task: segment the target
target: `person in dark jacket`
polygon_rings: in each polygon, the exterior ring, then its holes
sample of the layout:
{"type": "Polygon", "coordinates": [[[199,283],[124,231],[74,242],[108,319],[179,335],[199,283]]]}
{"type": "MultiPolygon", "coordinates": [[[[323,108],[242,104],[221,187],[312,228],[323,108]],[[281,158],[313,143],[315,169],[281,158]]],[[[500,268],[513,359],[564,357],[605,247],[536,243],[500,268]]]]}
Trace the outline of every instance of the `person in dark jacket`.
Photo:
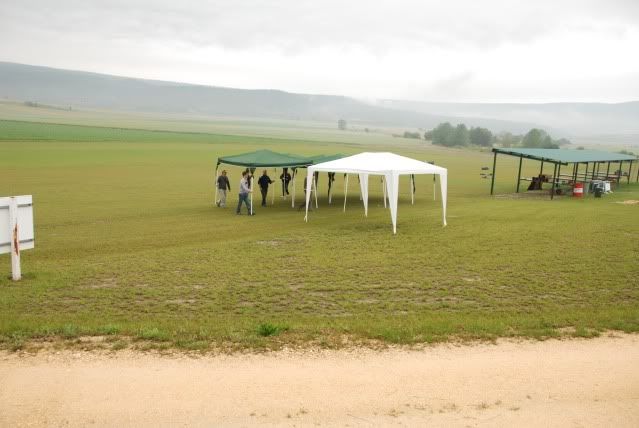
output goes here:
{"type": "Polygon", "coordinates": [[[216,186],[217,184],[219,198],[216,202],[216,206],[221,207],[225,207],[226,204],[227,190],[230,191],[231,189],[229,179],[228,179],[226,170],[223,170],[220,176],[217,177],[216,186]]]}
{"type": "Polygon", "coordinates": [[[258,184],[260,188],[262,197],[262,206],[266,206],[266,201],[268,190],[269,185],[273,183],[273,182],[267,174],[267,170],[264,170],[262,175],[258,180],[258,184]]]}
{"type": "Polygon", "coordinates": [[[288,171],[288,168],[284,168],[282,173],[279,178],[282,182],[282,196],[289,195],[289,193],[288,186],[291,180],[291,175],[288,171]]]}

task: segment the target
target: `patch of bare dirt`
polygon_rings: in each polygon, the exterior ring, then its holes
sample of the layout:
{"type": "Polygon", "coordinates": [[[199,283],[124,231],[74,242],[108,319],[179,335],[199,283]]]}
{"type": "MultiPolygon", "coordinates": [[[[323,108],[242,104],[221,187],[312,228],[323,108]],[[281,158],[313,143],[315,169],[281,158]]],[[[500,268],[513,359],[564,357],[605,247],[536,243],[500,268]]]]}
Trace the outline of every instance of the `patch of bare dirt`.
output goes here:
{"type": "Polygon", "coordinates": [[[32,355],[0,352],[0,426],[112,426],[127,427],[268,425],[273,426],[487,426],[639,426],[639,336],[617,334],[589,340],[499,341],[495,344],[457,345],[438,345],[419,350],[396,349],[284,350],[273,353],[208,356],[196,358],[182,354],[162,355],[129,351],[107,352],[47,351],[32,355]]]}

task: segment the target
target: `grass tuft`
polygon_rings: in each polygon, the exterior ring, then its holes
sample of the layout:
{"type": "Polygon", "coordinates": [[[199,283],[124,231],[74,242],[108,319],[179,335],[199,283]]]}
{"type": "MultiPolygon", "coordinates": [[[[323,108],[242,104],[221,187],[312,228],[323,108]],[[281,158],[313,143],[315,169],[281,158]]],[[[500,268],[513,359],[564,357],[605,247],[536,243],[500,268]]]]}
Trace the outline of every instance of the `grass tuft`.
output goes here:
{"type": "Polygon", "coordinates": [[[275,336],[279,335],[280,333],[288,330],[288,326],[282,326],[266,322],[259,324],[257,330],[257,334],[262,337],[266,337],[275,336]]]}

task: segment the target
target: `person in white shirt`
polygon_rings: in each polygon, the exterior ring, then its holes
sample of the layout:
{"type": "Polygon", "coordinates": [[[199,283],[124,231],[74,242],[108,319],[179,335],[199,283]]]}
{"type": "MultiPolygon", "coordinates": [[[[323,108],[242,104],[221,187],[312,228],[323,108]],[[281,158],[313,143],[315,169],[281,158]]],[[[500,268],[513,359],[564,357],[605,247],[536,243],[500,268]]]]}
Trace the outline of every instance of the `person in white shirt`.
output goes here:
{"type": "Polygon", "coordinates": [[[239,200],[236,212],[237,216],[241,214],[241,208],[243,201],[247,208],[249,215],[254,215],[254,212],[252,212],[251,205],[250,201],[248,197],[252,190],[250,188],[247,178],[248,174],[247,171],[243,171],[240,183],[238,195],[239,195],[239,200]]]}

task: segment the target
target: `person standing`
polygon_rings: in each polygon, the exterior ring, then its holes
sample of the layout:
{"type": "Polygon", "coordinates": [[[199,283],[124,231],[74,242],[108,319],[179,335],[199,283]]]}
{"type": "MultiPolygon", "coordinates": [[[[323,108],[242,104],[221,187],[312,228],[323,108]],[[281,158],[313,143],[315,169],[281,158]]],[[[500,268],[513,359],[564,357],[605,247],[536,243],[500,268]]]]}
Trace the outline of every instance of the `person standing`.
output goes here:
{"type": "Polygon", "coordinates": [[[262,197],[262,202],[261,206],[266,206],[266,201],[268,190],[269,184],[272,184],[273,182],[267,174],[267,170],[264,170],[262,176],[258,179],[258,184],[260,188],[262,197]]]}
{"type": "Polygon", "coordinates": [[[236,214],[239,215],[241,214],[241,208],[243,201],[247,208],[249,215],[255,215],[252,211],[252,207],[248,197],[252,190],[250,188],[247,179],[248,171],[242,172],[242,177],[240,181],[238,195],[239,199],[236,214]]]}
{"type": "Polygon", "coordinates": [[[216,206],[224,208],[226,204],[227,190],[230,191],[231,189],[229,179],[228,179],[226,170],[223,170],[217,178],[216,184],[218,189],[219,198],[216,202],[216,206]]]}
{"type": "Polygon", "coordinates": [[[291,176],[289,172],[288,173],[288,168],[283,168],[283,172],[279,177],[282,182],[282,196],[289,195],[289,193],[288,186],[291,180],[291,176]]]}

